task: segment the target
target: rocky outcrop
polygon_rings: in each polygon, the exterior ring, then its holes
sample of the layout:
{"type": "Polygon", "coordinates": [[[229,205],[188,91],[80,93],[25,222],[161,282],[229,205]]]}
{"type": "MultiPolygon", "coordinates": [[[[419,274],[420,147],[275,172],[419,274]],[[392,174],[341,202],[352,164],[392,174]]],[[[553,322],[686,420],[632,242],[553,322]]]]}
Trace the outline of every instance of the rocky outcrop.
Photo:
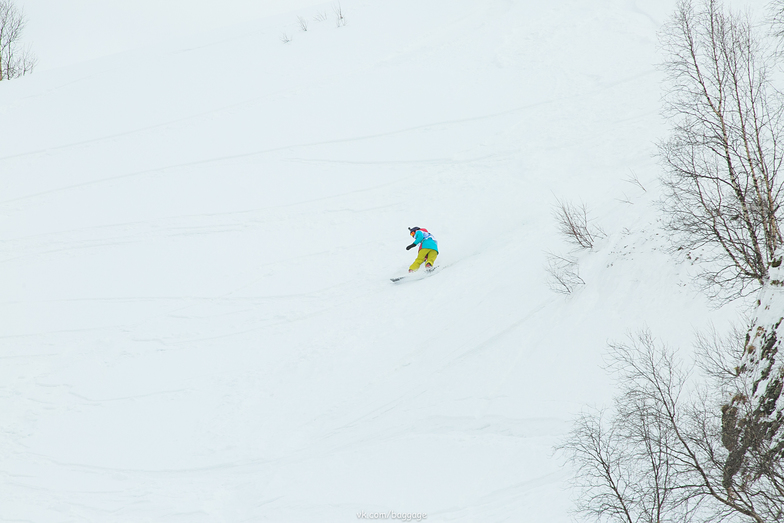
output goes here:
{"type": "Polygon", "coordinates": [[[784,249],[779,249],[771,265],[768,280],[761,290],[753,323],[747,335],[741,364],[738,369],[739,382],[744,385],[722,409],[722,443],[730,452],[724,468],[724,486],[730,492],[738,486],[770,473],[780,473],[784,456],[784,399],[781,394],[784,383],[784,347],[781,342],[784,337],[784,265],[784,249]]]}

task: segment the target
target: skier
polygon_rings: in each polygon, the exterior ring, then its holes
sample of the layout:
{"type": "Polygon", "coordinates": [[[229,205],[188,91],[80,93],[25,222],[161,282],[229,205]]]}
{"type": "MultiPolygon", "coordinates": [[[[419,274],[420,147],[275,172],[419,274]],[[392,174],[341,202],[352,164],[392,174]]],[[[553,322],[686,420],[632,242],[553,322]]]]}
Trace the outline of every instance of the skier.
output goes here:
{"type": "Polygon", "coordinates": [[[430,271],[434,269],[433,265],[439,253],[437,241],[433,237],[426,229],[418,227],[409,228],[410,234],[414,239],[414,242],[406,247],[407,251],[419,244],[418,256],[409,268],[409,273],[414,272],[419,269],[423,262],[425,264],[426,270],[430,271]]]}

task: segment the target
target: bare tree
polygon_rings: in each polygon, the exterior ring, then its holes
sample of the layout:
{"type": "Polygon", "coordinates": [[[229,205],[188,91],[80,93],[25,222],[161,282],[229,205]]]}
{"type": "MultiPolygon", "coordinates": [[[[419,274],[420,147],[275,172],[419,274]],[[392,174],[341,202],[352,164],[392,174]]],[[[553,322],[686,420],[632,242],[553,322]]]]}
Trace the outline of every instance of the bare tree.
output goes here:
{"type": "Polygon", "coordinates": [[[607,426],[604,412],[598,412],[594,414],[584,414],[578,419],[567,443],[562,449],[567,451],[576,469],[577,485],[580,491],[577,501],[577,510],[585,515],[617,522],[636,523],[631,488],[634,480],[629,469],[620,465],[630,463],[627,446],[620,443],[619,425],[612,422],[607,426]]]}
{"type": "Polygon", "coordinates": [[[664,65],[669,82],[665,111],[673,125],[671,138],[659,146],[667,171],[663,181],[667,190],[663,204],[677,247],[689,249],[702,248],[707,286],[714,294],[734,298],[764,283],[774,251],[783,242],[779,224],[783,193],[779,174],[782,158],[782,104],[769,85],[769,54],[754,33],[748,17],[726,12],[718,0],[704,0],[697,11],[690,0],[681,0],[672,21],[667,25],[662,38],[668,57],[664,65]]]}
{"type": "Polygon", "coordinates": [[[9,0],[0,0],[0,81],[15,78],[31,72],[35,66],[36,60],[28,48],[19,47],[22,32],[26,23],[23,13],[9,0]]]}
{"type": "Polygon", "coordinates": [[[597,238],[604,236],[604,233],[600,229],[589,224],[587,208],[584,204],[576,205],[558,200],[554,213],[560,233],[569,241],[584,249],[591,249],[597,238]]]}
{"type": "MultiPolygon", "coordinates": [[[[784,0],[773,0],[768,5],[768,16],[771,26],[771,35],[780,41],[784,40],[784,0]]],[[[777,51],[781,51],[780,46],[777,51]]]]}
{"type": "Polygon", "coordinates": [[[335,15],[335,19],[336,27],[340,28],[341,27],[346,25],[346,21],[343,12],[341,4],[337,2],[337,4],[333,6],[333,11],[335,15]]]}
{"type": "Polygon", "coordinates": [[[571,257],[560,256],[552,253],[547,253],[547,264],[545,269],[549,276],[548,285],[555,292],[563,294],[571,294],[577,286],[586,284],[579,274],[579,266],[577,260],[571,257]]]}
{"type": "MultiPolygon", "coordinates": [[[[728,468],[732,463],[733,448],[726,409],[720,409],[721,393],[718,387],[698,387],[693,383],[692,374],[681,366],[673,352],[656,344],[649,333],[642,333],[629,343],[612,346],[610,368],[617,373],[620,388],[612,414],[585,414],[580,418],[566,443],[561,447],[577,470],[575,482],[580,492],[578,510],[592,519],[624,523],[705,522],[737,521],[741,522],[772,523],[782,521],[784,496],[779,487],[771,480],[772,474],[742,475],[744,481],[727,481],[728,468]]],[[[715,361],[724,361],[732,355],[730,351],[715,361]]]]}
{"type": "Polygon", "coordinates": [[[635,172],[630,170],[630,173],[628,178],[623,181],[625,181],[634,185],[635,185],[641,189],[645,192],[647,192],[647,190],[643,185],[639,179],[639,178],[635,172]]]}
{"type": "Polygon", "coordinates": [[[621,393],[616,397],[614,414],[583,414],[563,448],[577,469],[576,483],[580,491],[578,508],[584,515],[600,520],[628,523],[657,523],[673,521],[689,522],[697,515],[700,504],[695,492],[683,490],[681,485],[693,484],[689,454],[678,441],[679,434],[673,427],[682,428],[685,416],[680,401],[687,377],[675,363],[671,353],[656,347],[649,333],[643,333],[629,345],[614,345],[612,353],[612,368],[620,374],[621,393]]]}

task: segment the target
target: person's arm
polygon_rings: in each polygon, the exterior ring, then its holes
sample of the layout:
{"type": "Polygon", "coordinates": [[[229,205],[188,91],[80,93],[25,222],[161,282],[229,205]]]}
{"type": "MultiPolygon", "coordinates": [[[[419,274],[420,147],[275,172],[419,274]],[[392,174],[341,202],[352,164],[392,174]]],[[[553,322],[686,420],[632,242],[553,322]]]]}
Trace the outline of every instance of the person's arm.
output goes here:
{"type": "Polygon", "coordinates": [[[406,250],[409,250],[417,245],[423,241],[424,235],[421,230],[417,230],[415,234],[414,241],[413,243],[406,247],[406,250]]]}

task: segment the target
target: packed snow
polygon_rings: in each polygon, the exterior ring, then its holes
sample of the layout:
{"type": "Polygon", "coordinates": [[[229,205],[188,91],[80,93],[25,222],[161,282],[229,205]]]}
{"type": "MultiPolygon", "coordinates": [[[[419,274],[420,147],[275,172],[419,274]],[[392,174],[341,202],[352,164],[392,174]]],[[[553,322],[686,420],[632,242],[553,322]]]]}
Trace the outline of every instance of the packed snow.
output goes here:
{"type": "Polygon", "coordinates": [[[570,522],[569,468],[554,449],[585,406],[608,404],[614,386],[603,366],[608,343],[647,327],[662,342],[688,350],[697,331],[742,320],[738,302],[717,309],[694,284],[694,262],[673,253],[659,222],[656,141],[666,137],[657,32],[674,8],[675,0],[430,0],[341,0],[345,24],[337,23],[334,3],[233,1],[219,17],[203,2],[173,1],[155,17],[156,2],[141,2],[135,12],[121,2],[27,0],[28,29],[41,63],[33,75],[0,83],[0,358],[0,521],[63,522],[347,522],[389,513],[432,521],[570,522]],[[574,250],[557,231],[553,210],[558,200],[587,204],[592,222],[606,233],[590,250],[574,250]],[[414,259],[407,227],[426,227],[439,241],[438,271],[426,277],[392,283],[414,259]],[[546,265],[548,252],[576,258],[584,284],[567,296],[551,290],[546,265]]]}

